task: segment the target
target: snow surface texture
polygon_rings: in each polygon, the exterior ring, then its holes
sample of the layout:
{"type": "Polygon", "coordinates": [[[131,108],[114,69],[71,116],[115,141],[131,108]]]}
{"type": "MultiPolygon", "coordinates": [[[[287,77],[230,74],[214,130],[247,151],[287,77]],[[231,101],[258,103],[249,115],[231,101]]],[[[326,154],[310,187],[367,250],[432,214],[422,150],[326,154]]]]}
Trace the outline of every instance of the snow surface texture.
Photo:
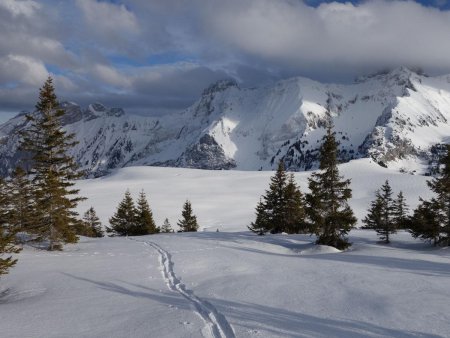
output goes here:
{"type": "MultiPolygon", "coordinates": [[[[324,131],[328,111],[330,111],[341,147],[340,157],[343,162],[355,158],[370,157],[382,165],[408,172],[425,173],[434,165],[442,143],[447,143],[450,132],[450,76],[429,77],[415,73],[405,68],[363,78],[351,85],[324,84],[300,77],[281,81],[272,85],[256,88],[241,88],[233,81],[221,81],[206,89],[200,99],[184,111],[161,117],[146,117],[129,115],[117,108],[110,109],[100,104],[93,104],[84,110],[70,102],[63,104],[68,114],[63,122],[68,131],[75,132],[80,143],[72,152],[84,170],[92,176],[101,176],[115,168],[134,165],[168,166],[206,169],[273,170],[282,158],[289,168],[297,170],[313,169],[317,167],[318,151],[324,131]]],[[[0,126],[0,174],[6,174],[17,162],[18,131],[27,125],[23,114],[0,126]]]]}
{"type": "Polygon", "coordinates": [[[351,233],[352,250],[341,253],[317,250],[311,243],[315,238],[302,235],[272,235],[263,237],[247,233],[206,232],[160,235],[129,238],[82,239],[79,244],[67,246],[66,251],[53,253],[27,249],[19,255],[19,264],[0,282],[0,325],[3,338],[60,337],[208,337],[447,337],[450,330],[450,250],[434,249],[402,232],[392,238],[392,245],[379,245],[374,232],[357,230],[351,233]]]}
{"type": "MultiPolygon", "coordinates": [[[[450,248],[434,248],[413,238],[405,231],[393,236],[391,245],[380,244],[374,231],[355,230],[350,233],[352,248],[344,253],[330,247],[313,245],[314,235],[275,235],[259,236],[243,230],[253,220],[255,204],[266,187],[272,172],[214,171],[173,168],[133,167],[118,170],[111,176],[81,181],[77,185],[89,200],[80,205],[80,212],[93,205],[105,222],[113,213],[126,188],[130,188],[135,197],[142,187],[146,190],[158,224],[167,216],[174,227],[185,198],[190,198],[203,231],[196,233],[181,233],[123,238],[81,239],[80,243],[66,246],[64,252],[46,252],[27,247],[18,255],[19,261],[9,274],[0,280],[0,325],[2,338],[55,337],[196,337],[345,337],[448,337],[450,329],[450,248]]],[[[375,190],[388,178],[395,192],[402,190],[411,205],[417,203],[418,196],[430,197],[424,177],[405,174],[383,168],[366,158],[341,165],[341,173],[352,179],[353,197],[351,204],[359,219],[363,216],[375,190]]],[[[305,192],[307,173],[296,173],[296,178],[305,192]]]]}

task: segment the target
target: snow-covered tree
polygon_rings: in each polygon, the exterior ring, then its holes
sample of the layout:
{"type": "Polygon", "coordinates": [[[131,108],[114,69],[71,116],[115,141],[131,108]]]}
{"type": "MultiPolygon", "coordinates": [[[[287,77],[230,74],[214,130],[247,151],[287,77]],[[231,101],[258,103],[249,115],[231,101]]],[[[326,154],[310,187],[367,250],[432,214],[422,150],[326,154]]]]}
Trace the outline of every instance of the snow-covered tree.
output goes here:
{"type": "Polygon", "coordinates": [[[163,233],[173,233],[174,231],[171,226],[170,222],[169,221],[166,217],[160,229],[160,232],[163,233]]]}

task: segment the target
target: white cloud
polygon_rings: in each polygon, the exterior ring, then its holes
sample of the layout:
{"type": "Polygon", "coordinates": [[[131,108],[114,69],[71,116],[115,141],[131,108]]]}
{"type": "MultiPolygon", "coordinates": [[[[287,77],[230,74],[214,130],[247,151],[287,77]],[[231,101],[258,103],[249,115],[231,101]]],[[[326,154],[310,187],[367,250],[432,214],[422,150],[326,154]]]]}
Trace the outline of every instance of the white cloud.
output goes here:
{"type": "Polygon", "coordinates": [[[22,84],[36,86],[40,86],[48,76],[48,72],[44,64],[40,61],[27,56],[17,55],[10,55],[12,54],[0,58],[0,77],[3,82],[18,82],[22,84]]]}
{"type": "Polygon", "coordinates": [[[6,10],[15,17],[22,15],[26,17],[32,17],[35,13],[41,6],[38,2],[31,0],[2,0],[0,3],[0,7],[6,10]]]}
{"type": "Polygon", "coordinates": [[[134,13],[130,11],[122,4],[118,5],[106,2],[101,2],[94,0],[77,0],[76,2],[82,12],[86,25],[86,33],[87,37],[96,37],[103,40],[101,42],[106,45],[121,44],[126,44],[127,40],[139,34],[140,30],[138,21],[134,13]]]}
{"type": "Polygon", "coordinates": [[[178,108],[193,102],[210,82],[232,75],[240,79],[247,85],[261,84],[278,78],[302,75],[325,81],[349,81],[355,76],[387,67],[405,66],[419,66],[431,74],[450,73],[450,12],[422,6],[412,1],[397,1],[369,0],[356,4],[331,2],[312,8],[300,0],[125,0],[111,2],[104,0],[87,0],[65,1],[0,0],[0,87],[12,82],[19,83],[16,100],[13,91],[0,97],[0,105],[8,98],[8,107],[12,107],[15,100],[18,107],[35,103],[24,100],[33,96],[23,94],[37,90],[49,69],[56,74],[61,93],[65,98],[82,101],[103,100],[107,104],[140,107],[178,108]]]}

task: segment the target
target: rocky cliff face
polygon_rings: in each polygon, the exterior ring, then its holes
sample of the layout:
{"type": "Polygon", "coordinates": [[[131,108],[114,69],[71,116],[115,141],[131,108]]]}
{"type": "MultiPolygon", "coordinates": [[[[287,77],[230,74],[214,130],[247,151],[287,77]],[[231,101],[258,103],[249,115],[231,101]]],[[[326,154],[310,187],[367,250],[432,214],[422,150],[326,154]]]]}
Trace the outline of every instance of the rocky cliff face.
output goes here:
{"type": "MultiPolygon", "coordinates": [[[[283,160],[290,170],[307,170],[316,168],[318,164],[318,153],[327,119],[332,118],[340,145],[340,160],[345,161],[362,157],[370,157],[381,165],[407,172],[424,173],[434,166],[440,144],[449,142],[450,128],[450,76],[430,77],[401,68],[390,72],[381,73],[363,78],[350,85],[323,84],[303,78],[288,79],[271,85],[257,88],[240,88],[234,81],[220,81],[207,88],[197,102],[184,111],[161,117],[148,117],[128,115],[121,108],[109,108],[97,103],[84,109],[73,103],[63,103],[66,114],[62,121],[65,129],[76,134],[79,145],[73,149],[73,154],[90,177],[104,175],[115,168],[133,165],[177,166],[206,169],[269,170],[275,168],[278,161],[283,160]]],[[[27,126],[24,114],[20,114],[0,127],[0,173],[5,176],[22,156],[17,150],[19,139],[18,132],[27,126]]]]}

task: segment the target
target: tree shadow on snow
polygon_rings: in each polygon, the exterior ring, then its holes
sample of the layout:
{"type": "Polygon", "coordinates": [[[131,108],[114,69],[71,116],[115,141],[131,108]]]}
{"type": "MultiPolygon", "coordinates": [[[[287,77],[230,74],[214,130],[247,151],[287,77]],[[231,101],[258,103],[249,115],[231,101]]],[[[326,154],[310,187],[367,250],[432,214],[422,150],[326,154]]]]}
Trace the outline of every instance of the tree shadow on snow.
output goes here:
{"type": "Polygon", "coordinates": [[[323,317],[318,317],[302,313],[264,305],[215,299],[208,299],[229,321],[233,322],[238,321],[238,325],[246,329],[246,331],[256,333],[260,331],[267,332],[270,336],[291,337],[344,337],[348,338],[357,337],[396,337],[401,338],[434,337],[441,337],[427,333],[403,331],[384,327],[367,322],[339,319],[334,319],[323,317]]]}
{"type": "Polygon", "coordinates": [[[119,281],[116,283],[109,281],[99,281],[78,276],[68,273],[62,272],[63,275],[88,283],[92,284],[103,290],[141,299],[144,298],[153,300],[159,303],[163,303],[173,307],[186,310],[190,310],[189,303],[180,295],[169,290],[159,290],[136,284],[124,281],[119,281]]]}
{"type": "MultiPolygon", "coordinates": [[[[234,326],[237,331],[243,330],[253,334],[265,333],[271,336],[290,337],[344,337],[348,338],[359,337],[387,337],[410,338],[427,337],[434,338],[441,337],[427,333],[404,331],[383,327],[372,323],[352,320],[319,317],[288,310],[281,308],[252,303],[231,301],[214,298],[204,298],[211,304],[234,326]]],[[[193,310],[189,301],[178,294],[167,290],[163,292],[144,286],[123,281],[119,281],[119,283],[98,281],[66,273],[62,273],[66,276],[95,285],[104,290],[135,298],[144,298],[173,307],[189,311],[193,310]]]]}

